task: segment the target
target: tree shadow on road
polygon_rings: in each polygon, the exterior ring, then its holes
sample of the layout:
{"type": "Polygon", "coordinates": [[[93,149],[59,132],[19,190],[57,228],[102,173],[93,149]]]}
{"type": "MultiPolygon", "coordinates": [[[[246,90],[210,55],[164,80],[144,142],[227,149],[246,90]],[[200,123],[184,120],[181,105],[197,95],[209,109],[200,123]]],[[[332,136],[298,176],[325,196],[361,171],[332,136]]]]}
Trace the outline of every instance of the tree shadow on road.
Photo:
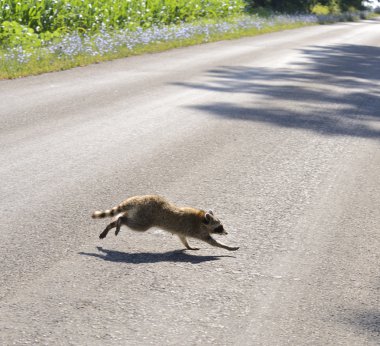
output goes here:
{"type": "Polygon", "coordinates": [[[246,66],[224,66],[209,70],[204,83],[175,83],[180,86],[225,94],[223,101],[195,104],[189,107],[205,113],[232,119],[268,123],[276,126],[313,131],[330,136],[349,136],[380,139],[380,126],[371,126],[380,120],[380,47],[345,44],[347,45],[313,46],[300,51],[301,60],[296,61],[287,68],[277,69],[273,68],[254,68],[246,66]],[[244,104],[224,100],[232,99],[235,94],[246,94],[244,104]]]}
{"type": "Polygon", "coordinates": [[[105,249],[101,247],[96,247],[100,253],[90,253],[80,252],[79,254],[98,258],[102,259],[106,261],[127,263],[136,264],[156,263],[163,262],[183,262],[187,263],[198,264],[204,262],[213,261],[218,260],[223,257],[235,257],[227,255],[219,256],[205,256],[195,255],[189,254],[185,252],[187,250],[181,250],[171,251],[163,253],[130,253],[111,250],[105,249]]]}
{"type": "Polygon", "coordinates": [[[355,327],[359,330],[361,330],[374,336],[379,337],[380,335],[380,310],[374,310],[369,310],[357,312],[352,312],[347,315],[344,319],[344,323],[355,327]]]}

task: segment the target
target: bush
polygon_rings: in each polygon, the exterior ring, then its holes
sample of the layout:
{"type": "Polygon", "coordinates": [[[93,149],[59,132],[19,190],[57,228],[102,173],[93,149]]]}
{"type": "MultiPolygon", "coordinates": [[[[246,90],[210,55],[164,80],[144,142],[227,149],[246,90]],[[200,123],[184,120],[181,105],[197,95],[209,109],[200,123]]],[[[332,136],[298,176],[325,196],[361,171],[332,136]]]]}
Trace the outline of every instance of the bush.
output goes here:
{"type": "Polygon", "coordinates": [[[330,14],[329,7],[321,4],[319,3],[317,3],[311,10],[312,13],[319,16],[324,16],[330,14]]]}
{"type": "Polygon", "coordinates": [[[312,7],[311,12],[314,14],[321,16],[332,15],[336,15],[341,13],[341,10],[339,4],[337,0],[329,0],[327,4],[325,5],[320,4],[322,3],[317,3],[316,5],[312,7]]]}
{"type": "Polygon", "coordinates": [[[93,33],[105,28],[110,29],[135,29],[139,27],[147,28],[153,25],[160,25],[194,21],[203,18],[223,18],[237,14],[241,14],[246,3],[242,0],[162,0],[22,0],[0,0],[0,24],[5,21],[18,23],[24,26],[31,28],[37,33],[50,31],[51,32],[64,28],[70,31],[84,31],[93,33]]]}
{"type": "Polygon", "coordinates": [[[14,21],[10,22],[6,21],[1,24],[0,29],[0,43],[5,46],[11,48],[21,46],[25,48],[30,47],[38,47],[41,45],[41,41],[36,33],[34,33],[33,29],[29,28],[14,21]]]}
{"type": "Polygon", "coordinates": [[[329,13],[335,15],[341,13],[341,8],[340,8],[338,0],[330,0],[329,3],[328,8],[329,6],[329,13]]]}

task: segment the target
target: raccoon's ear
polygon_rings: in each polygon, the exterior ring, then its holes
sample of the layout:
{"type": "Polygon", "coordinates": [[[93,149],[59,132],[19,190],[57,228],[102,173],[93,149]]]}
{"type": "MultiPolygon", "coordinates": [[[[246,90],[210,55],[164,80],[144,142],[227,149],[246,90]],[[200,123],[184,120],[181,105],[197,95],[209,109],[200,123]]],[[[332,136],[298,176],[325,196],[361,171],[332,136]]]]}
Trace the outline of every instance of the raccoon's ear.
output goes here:
{"type": "Polygon", "coordinates": [[[209,212],[205,213],[205,215],[203,221],[204,224],[209,224],[212,219],[212,214],[209,212]]]}
{"type": "Polygon", "coordinates": [[[208,214],[214,215],[213,211],[211,209],[210,211],[209,209],[208,214]]]}

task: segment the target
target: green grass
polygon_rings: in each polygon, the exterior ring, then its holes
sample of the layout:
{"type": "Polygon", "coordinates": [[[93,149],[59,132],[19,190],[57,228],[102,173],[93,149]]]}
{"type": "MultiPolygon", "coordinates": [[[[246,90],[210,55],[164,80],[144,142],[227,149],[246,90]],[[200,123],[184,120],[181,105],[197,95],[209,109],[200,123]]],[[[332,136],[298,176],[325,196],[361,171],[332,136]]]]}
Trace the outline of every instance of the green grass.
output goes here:
{"type": "MultiPolygon", "coordinates": [[[[126,46],[120,46],[114,51],[96,55],[86,54],[80,54],[73,56],[58,56],[54,54],[43,53],[43,48],[39,47],[35,51],[40,53],[34,54],[30,60],[26,63],[18,63],[16,59],[11,59],[5,64],[5,58],[1,59],[1,50],[0,53],[0,79],[4,79],[15,78],[55,71],[70,69],[71,68],[125,57],[150,53],[154,53],[176,48],[217,41],[235,39],[243,37],[252,36],[268,33],[281,30],[298,28],[307,25],[311,25],[315,23],[304,22],[289,23],[281,22],[276,24],[274,23],[265,23],[260,28],[254,27],[245,27],[229,31],[219,32],[210,30],[209,34],[196,34],[188,38],[181,38],[168,41],[154,41],[147,44],[138,44],[131,49],[126,46]]],[[[206,26],[211,28],[215,25],[222,25],[229,21],[201,20],[189,25],[201,27],[206,26]]],[[[240,17],[246,20],[247,16],[235,17],[231,22],[238,22],[240,17]]],[[[174,30],[177,26],[170,27],[174,30]]]]}
{"type": "MultiPolygon", "coordinates": [[[[190,45],[192,40],[182,39],[168,43],[153,43],[132,49],[120,46],[111,52],[100,51],[83,54],[75,52],[70,56],[65,50],[76,44],[68,42],[70,35],[79,34],[82,38],[91,37],[95,40],[93,45],[97,45],[96,41],[106,34],[113,35],[124,30],[132,31],[204,20],[219,20],[225,18],[230,18],[243,12],[245,5],[245,0],[93,0],[0,0],[0,78],[12,78],[51,71],[60,70],[106,60],[137,54],[141,54],[145,51],[153,52],[184,45],[190,45]],[[47,47],[62,43],[64,54],[58,52],[49,53],[47,47]]],[[[203,40],[194,39],[194,44],[203,40]]]]}
{"type": "MultiPolygon", "coordinates": [[[[321,20],[314,15],[274,16],[262,17],[244,14],[244,0],[64,0],[25,0],[17,2],[13,0],[0,0],[0,79],[14,78],[67,69],[119,58],[148,53],[153,53],[175,48],[215,41],[233,39],[316,24],[321,20]]],[[[329,22],[340,21],[339,16],[325,16],[322,21],[329,22]]]]}

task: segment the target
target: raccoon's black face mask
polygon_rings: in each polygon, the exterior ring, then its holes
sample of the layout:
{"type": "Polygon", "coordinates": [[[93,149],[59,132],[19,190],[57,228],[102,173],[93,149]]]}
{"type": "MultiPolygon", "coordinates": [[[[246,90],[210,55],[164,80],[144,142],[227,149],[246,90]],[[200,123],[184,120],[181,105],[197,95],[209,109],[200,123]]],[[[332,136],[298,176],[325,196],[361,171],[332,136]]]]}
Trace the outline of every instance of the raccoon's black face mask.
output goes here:
{"type": "Polygon", "coordinates": [[[223,226],[224,225],[219,225],[219,226],[214,229],[213,228],[213,233],[217,234],[221,234],[224,235],[228,234],[225,230],[223,226]]]}
{"type": "Polygon", "coordinates": [[[205,215],[203,223],[206,225],[209,230],[210,233],[225,235],[227,234],[227,233],[224,228],[219,219],[215,217],[212,211],[208,211],[205,215]]]}

